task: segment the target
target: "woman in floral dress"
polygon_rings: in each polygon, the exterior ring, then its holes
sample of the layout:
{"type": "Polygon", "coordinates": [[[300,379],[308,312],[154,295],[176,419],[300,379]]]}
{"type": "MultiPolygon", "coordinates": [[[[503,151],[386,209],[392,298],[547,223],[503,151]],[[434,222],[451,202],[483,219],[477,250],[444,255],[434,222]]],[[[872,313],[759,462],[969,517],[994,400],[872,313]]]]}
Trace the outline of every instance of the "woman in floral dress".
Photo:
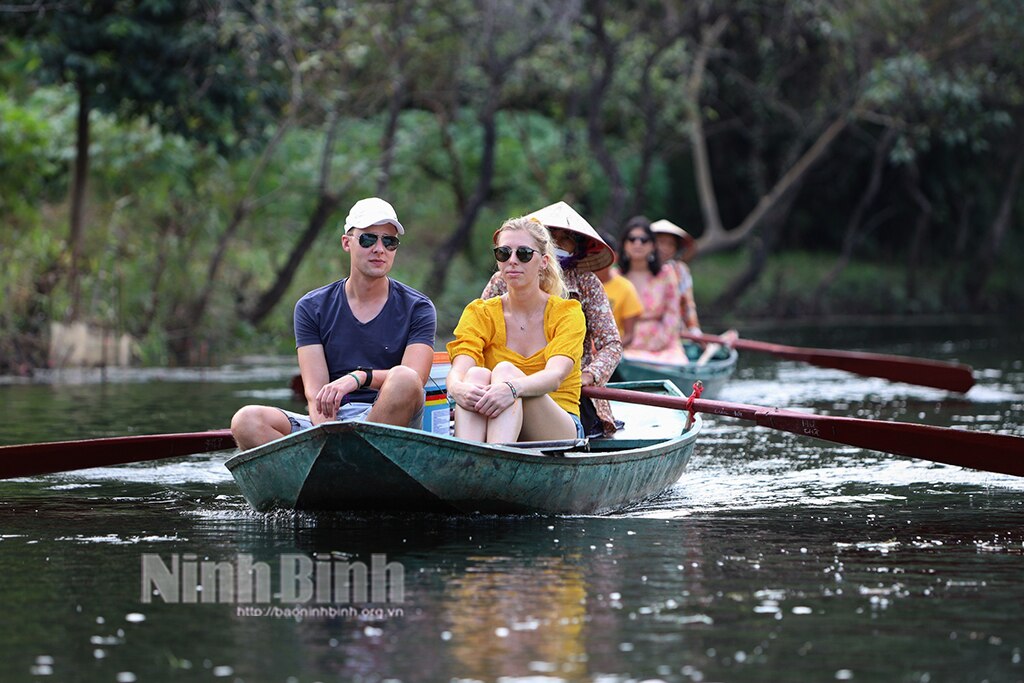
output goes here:
{"type": "Polygon", "coordinates": [[[688,362],[679,337],[681,323],[679,282],[674,269],[670,266],[661,262],[655,247],[655,237],[649,220],[642,216],[637,216],[628,221],[623,231],[619,249],[619,266],[625,276],[634,284],[645,310],[635,325],[633,338],[623,354],[628,358],[663,363],[684,364],[688,362]]]}

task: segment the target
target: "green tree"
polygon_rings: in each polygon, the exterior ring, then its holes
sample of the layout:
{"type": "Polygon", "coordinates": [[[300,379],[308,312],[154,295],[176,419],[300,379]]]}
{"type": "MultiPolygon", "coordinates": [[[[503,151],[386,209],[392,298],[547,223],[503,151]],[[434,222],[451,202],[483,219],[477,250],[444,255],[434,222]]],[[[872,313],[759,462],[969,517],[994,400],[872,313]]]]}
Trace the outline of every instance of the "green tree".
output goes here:
{"type": "Polygon", "coordinates": [[[96,109],[111,112],[126,119],[146,115],[167,129],[225,149],[232,149],[239,139],[257,135],[252,115],[264,103],[273,102],[277,92],[272,82],[253,82],[230,45],[221,44],[218,32],[219,5],[197,1],[169,2],[165,0],[85,0],[81,2],[48,4],[22,0],[2,9],[11,19],[6,30],[26,42],[33,58],[25,63],[33,69],[33,77],[40,83],[65,83],[75,87],[78,103],[74,169],[71,183],[69,244],[70,262],[67,279],[70,296],[69,320],[80,316],[86,190],[89,173],[91,112],[96,109]]]}

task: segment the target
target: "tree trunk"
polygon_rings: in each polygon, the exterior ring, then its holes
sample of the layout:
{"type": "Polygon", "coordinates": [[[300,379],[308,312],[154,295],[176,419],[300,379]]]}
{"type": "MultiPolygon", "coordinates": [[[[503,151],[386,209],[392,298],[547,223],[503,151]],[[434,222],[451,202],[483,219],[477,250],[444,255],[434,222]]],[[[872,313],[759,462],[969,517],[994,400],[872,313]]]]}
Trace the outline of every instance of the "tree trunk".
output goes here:
{"type": "Polygon", "coordinates": [[[973,305],[977,307],[983,303],[983,291],[1012,221],[1013,205],[1016,200],[1024,166],[1024,137],[1022,137],[1004,190],[999,209],[991,224],[968,276],[967,286],[968,294],[973,305]]]}
{"type": "Polygon", "coordinates": [[[608,233],[617,233],[617,229],[624,219],[626,199],[626,190],[622,176],[617,164],[606,143],[603,126],[602,106],[613,78],[616,60],[615,46],[607,34],[604,24],[603,3],[597,1],[593,8],[594,23],[592,29],[597,50],[596,60],[599,71],[588,92],[587,99],[587,131],[589,145],[594,156],[607,178],[609,185],[609,203],[599,223],[599,228],[608,233]]]}
{"type": "Polygon", "coordinates": [[[873,203],[879,192],[887,158],[898,134],[894,128],[888,128],[876,145],[869,180],[861,197],[847,224],[843,239],[840,255],[831,269],[819,281],[813,298],[812,309],[816,312],[820,312],[824,296],[850,262],[855,248],[862,234],[864,216],[873,203]]]}
{"type": "MultiPolygon", "coordinates": [[[[242,316],[254,325],[260,324],[270,313],[279,302],[290,285],[304,258],[333,214],[337,211],[341,199],[357,177],[354,173],[341,190],[334,192],[329,191],[332,167],[331,162],[341,121],[340,117],[332,115],[323,147],[319,178],[317,203],[307,221],[307,227],[293,246],[286,261],[276,274],[274,282],[242,316]]],[[[386,125],[386,130],[390,130],[390,120],[386,125]]]]}
{"type": "Polygon", "coordinates": [[[700,96],[710,50],[718,41],[728,24],[728,17],[722,16],[710,28],[703,31],[701,42],[694,59],[694,65],[686,86],[686,101],[690,103],[691,109],[688,121],[694,168],[699,200],[704,221],[704,230],[700,239],[710,241],[711,236],[725,234],[721,219],[712,177],[704,130],[700,96]]]}
{"type": "Polygon", "coordinates": [[[388,113],[385,127],[381,141],[381,162],[376,185],[376,196],[383,197],[387,194],[391,175],[391,170],[394,158],[395,142],[404,96],[404,84],[400,78],[396,76],[388,102],[388,113]]]}
{"type": "Polygon", "coordinates": [[[674,44],[677,38],[673,36],[664,42],[655,46],[645,60],[641,78],[639,99],[644,122],[644,131],[641,142],[640,163],[628,212],[630,216],[643,213],[647,202],[647,185],[654,159],[660,148],[657,121],[658,116],[657,99],[652,92],[651,73],[665,51],[674,44]]]}
{"type": "Polygon", "coordinates": [[[450,263],[453,256],[462,253],[467,248],[472,228],[491,191],[493,182],[497,136],[497,89],[492,82],[491,96],[487,98],[480,120],[483,133],[482,152],[479,177],[475,189],[460,217],[457,227],[435,251],[433,258],[433,265],[425,284],[425,289],[428,296],[437,297],[444,291],[450,263]]]}
{"type": "Polygon", "coordinates": [[[908,191],[912,199],[920,210],[916,221],[908,256],[905,286],[908,301],[914,301],[917,297],[917,279],[918,269],[921,263],[924,240],[930,228],[933,207],[932,203],[923,192],[919,186],[920,176],[917,164],[912,162],[908,167],[907,182],[908,191]]]}
{"type": "Polygon", "coordinates": [[[76,83],[79,97],[77,117],[76,142],[76,153],[72,186],[70,213],[70,232],[69,236],[70,266],[68,276],[68,283],[70,298],[70,305],[67,316],[69,321],[75,321],[80,317],[81,293],[80,285],[83,255],[84,213],[85,194],[88,176],[89,162],[90,130],[89,119],[91,105],[89,86],[81,79],[76,83]]]}
{"type": "Polygon", "coordinates": [[[747,290],[759,281],[764,272],[769,256],[774,250],[783,226],[799,193],[799,183],[779,201],[774,204],[771,210],[762,221],[761,237],[751,247],[751,257],[746,269],[735,277],[712,304],[713,311],[731,310],[747,290]]]}

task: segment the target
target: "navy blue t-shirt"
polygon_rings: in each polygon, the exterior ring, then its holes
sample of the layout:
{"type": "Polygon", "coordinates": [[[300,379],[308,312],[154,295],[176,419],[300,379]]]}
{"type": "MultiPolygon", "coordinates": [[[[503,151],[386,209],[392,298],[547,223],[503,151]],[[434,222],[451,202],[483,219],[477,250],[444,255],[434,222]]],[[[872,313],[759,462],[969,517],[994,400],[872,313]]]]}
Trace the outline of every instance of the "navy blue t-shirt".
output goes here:
{"type": "MultiPolygon", "coordinates": [[[[329,381],[333,381],[361,366],[376,369],[388,369],[400,364],[406,348],[409,344],[423,343],[433,348],[436,330],[436,310],[429,298],[415,289],[389,278],[389,290],[387,302],[377,316],[365,324],[356,319],[350,309],[345,291],[346,278],[307,293],[296,304],[294,314],[294,327],[297,347],[319,344],[323,345],[329,374],[329,381]]],[[[377,392],[368,388],[347,394],[342,402],[373,402],[377,392]]]]}

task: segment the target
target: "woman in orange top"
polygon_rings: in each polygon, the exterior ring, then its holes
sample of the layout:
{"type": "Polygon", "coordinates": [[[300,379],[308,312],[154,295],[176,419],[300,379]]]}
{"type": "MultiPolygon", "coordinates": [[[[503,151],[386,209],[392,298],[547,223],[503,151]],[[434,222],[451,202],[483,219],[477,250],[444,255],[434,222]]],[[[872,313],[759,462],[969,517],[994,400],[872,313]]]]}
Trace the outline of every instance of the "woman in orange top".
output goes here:
{"type": "Polygon", "coordinates": [[[446,345],[453,364],[447,379],[447,390],[455,401],[455,436],[492,443],[580,438],[584,435],[579,416],[581,373],[580,365],[587,325],[579,302],[565,298],[565,286],[549,232],[537,221],[525,218],[508,219],[494,235],[495,257],[509,292],[488,300],[477,299],[467,306],[454,332],[455,340],[446,345]]]}

